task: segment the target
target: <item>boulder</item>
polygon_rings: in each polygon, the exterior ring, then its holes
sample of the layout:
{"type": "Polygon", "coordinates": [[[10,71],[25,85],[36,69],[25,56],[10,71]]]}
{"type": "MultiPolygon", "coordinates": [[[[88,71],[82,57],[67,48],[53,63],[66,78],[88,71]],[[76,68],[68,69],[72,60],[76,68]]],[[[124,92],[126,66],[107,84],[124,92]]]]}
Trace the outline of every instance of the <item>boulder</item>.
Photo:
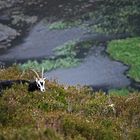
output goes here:
{"type": "Polygon", "coordinates": [[[19,34],[16,30],[6,25],[0,24],[0,49],[4,49],[6,46],[6,49],[9,45],[10,47],[10,42],[16,38],[19,34]]]}

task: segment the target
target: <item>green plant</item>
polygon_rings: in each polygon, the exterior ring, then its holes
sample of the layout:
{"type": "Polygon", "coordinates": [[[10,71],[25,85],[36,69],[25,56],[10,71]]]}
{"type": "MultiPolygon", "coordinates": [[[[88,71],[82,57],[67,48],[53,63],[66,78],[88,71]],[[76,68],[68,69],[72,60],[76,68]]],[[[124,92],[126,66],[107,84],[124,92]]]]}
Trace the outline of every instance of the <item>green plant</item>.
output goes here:
{"type": "Polygon", "coordinates": [[[139,31],[140,24],[139,19],[140,13],[139,9],[140,9],[139,1],[137,0],[132,1],[114,0],[109,0],[107,1],[101,0],[96,2],[96,9],[95,7],[94,11],[86,12],[84,16],[83,14],[83,17],[88,17],[90,21],[91,20],[92,20],[96,21],[91,25],[89,27],[90,30],[96,31],[101,33],[110,34],[120,34],[128,33],[132,35],[140,34],[140,29],[139,31]]]}
{"type": "Polygon", "coordinates": [[[66,43],[65,44],[54,49],[55,55],[58,56],[68,56],[75,57],[76,55],[76,51],[75,53],[76,47],[76,41],[70,41],[66,43]]]}
{"type": "Polygon", "coordinates": [[[53,29],[58,30],[59,30],[75,27],[73,26],[77,26],[81,24],[81,21],[79,20],[75,21],[60,21],[54,22],[49,25],[49,29],[51,30],[55,30],[53,29]]]}
{"type": "Polygon", "coordinates": [[[108,47],[107,50],[114,59],[121,61],[128,65],[130,65],[130,69],[128,73],[129,76],[133,78],[137,81],[140,81],[140,54],[139,56],[140,52],[140,37],[134,37],[136,38],[131,38],[116,40],[114,40],[108,43],[108,47]]]}
{"type": "Polygon", "coordinates": [[[42,67],[43,67],[45,71],[49,71],[53,69],[60,68],[67,68],[77,66],[79,64],[79,60],[73,57],[68,57],[64,58],[59,58],[55,60],[51,60],[45,59],[47,60],[42,60],[42,62],[40,63],[36,61],[30,61],[30,59],[27,63],[21,64],[19,66],[20,68],[25,70],[30,68],[30,69],[32,68],[40,71],[42,67]]]}
{"type": "Polygon", "coordinates": [[[109,94],[113,95],[124,96],[128,95],[130,93],[129,90],[124,88],[125,89],[115,89],[109,90],[109,94]]]}

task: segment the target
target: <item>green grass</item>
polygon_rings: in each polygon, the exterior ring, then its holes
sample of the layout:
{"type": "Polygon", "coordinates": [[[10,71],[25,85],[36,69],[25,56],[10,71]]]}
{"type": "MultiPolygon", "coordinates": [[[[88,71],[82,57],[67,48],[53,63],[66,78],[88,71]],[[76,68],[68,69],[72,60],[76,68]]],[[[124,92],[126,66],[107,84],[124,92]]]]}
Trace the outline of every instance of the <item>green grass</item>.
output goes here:
{"type": "MultiPolygon", "coordinates": [[[[127,137],[128,140],[133,140],[131,139],[139,140],[140,136],[140,108],[139,110],[140,102],[140,93],[135,93],[124,96],[120,96],[112,94],[109,96],[104,95],[102,92],[94,93],[91,89],[84,87],[80,87],[60,85],[56,82],[46,80],[46,92],[42,93],[38,91],[29,93],[27,90],[27,85],[15,85],[10,89],[5,90],[0,97],[0,139],[7,140],[40,140],[95,140],[114,140],[123,139],[127,137]]],[[[11,67],[11,68],[0,70],[0,79],[18,79],[22,73],[17,67],[11,67]]],[[[22,78],[23,79],[33,80],[34,74],[32,71],[26,71],[22,78]]]]}
{"type": "Polygon", "coordinates": [[[125,96],[129,94],[130,93],[128,89],[126,88],[122,88],[124,89],[113,89],[109,90],[109,94],[112,95],[125,96]]]}
{"type": "Polygon", "coordinates": [[[49,25],[49,29],[52,30],[61,30],[71,28],[75,26],[77,26],[81,24],[81,21],[79,20],[75,21],[60,21],[54,22],[50,24],[49,25]]]}
{"type": "Polygon", "coordinates": [[[135,79],[136,81],[140,81],[140,37],[133,37],[135,38],[131,38],[116,40],[114,40],[108,43],[108,47],[107,50],[114,59],[121,61],[130,66],[130,70],[128,72],[128,76],[130,76],[130,77],[135,79]]]}
{"type": "Polygon", "coordinates": [[[72,57],[76,56],[76,51],[75,53],[77,41],[70,41],[63,44],[63,45],[56,48],[54,50],[56,56],[74,56],[72,57]]]}

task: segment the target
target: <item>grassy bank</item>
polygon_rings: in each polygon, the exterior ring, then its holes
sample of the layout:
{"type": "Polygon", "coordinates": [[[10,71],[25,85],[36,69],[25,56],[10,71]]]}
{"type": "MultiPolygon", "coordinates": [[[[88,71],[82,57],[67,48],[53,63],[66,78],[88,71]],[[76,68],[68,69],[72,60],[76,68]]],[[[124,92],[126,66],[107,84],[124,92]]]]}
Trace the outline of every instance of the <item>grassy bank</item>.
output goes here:
{"type": "Polygon", "coordinates": [[[135,38],[130,38],[118,40],[114,40],[110,42],[109,42],[107,50],[113,58],[123,62],[128,65],[130,66],[130,71],[129,69],[128,74],[132,79],[133,77],[136,81],[140,81],[140,37],[133,37],[135,38]]]}
{"type": "MultiPolygon", "coordinates": [[[[0,98],[0,139],[7,140],[13,140],[17,139],[24,140],[24,139],[29,140],[81,140],[115,140],[127,138],[129,140],[133,139],[137,140],[140,139],[140,108],[139,110],[140,102],[140,94],[130,94],[127,96],[118,96],[114,95],[106,96],[101,92],[96,94],[88,88],[84,87],[66,87],[58,84],[54,81],[46,81],[46,85],[47,89],[45,93],[36,92],[30,93],[27,90],[27,85],[15,85],[10,89],[5,90],[0,98]]],[[[0,70],[0,78],[7,79],[15,79],[19,78],[22,72],[15,67],[4,70],[0,70]]],[[[32,79],[34,74],[30,71],[28,71],[23,75],[22,79],[32,79]]]]}

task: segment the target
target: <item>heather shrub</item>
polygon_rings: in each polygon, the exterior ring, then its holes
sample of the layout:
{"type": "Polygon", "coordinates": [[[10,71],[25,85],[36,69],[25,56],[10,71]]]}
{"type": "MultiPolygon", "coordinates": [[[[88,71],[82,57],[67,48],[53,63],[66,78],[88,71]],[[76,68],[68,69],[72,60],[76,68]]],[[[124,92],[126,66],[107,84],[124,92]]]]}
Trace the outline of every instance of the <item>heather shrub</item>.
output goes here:
{"type": "MultiPolygon", "coordinates": [[[[46,90],[43,94],[38,91],[32,92],[28,92],[28,85],[16,84],[12,86],[12,88],[2,91],[0,98],[0,139],[9,140],[21,139],[22,140],[26,139],[35,140],[41,139],[45,140],[107,140],[130,139],[134,139],[138,140],[140,136],[139,132],[140,124],[140,93],[130,93],[125,96],[121,96],[113,93],[113,92],[109,95],[105,95],[101,92],[93,92],[90,88],[78,86],[70,86],[60,85],[55,81],[50,81],[46,80],[46,90]]],[[[17,79],[23,73],[19,69],[15,67],[11,67],[11,68],[0,70],[0,78],[7,79],[17,79]]],[[[23,79],[33,80],[33,73],[30,71],[26,71],[22,78],[23,79]]]]}

